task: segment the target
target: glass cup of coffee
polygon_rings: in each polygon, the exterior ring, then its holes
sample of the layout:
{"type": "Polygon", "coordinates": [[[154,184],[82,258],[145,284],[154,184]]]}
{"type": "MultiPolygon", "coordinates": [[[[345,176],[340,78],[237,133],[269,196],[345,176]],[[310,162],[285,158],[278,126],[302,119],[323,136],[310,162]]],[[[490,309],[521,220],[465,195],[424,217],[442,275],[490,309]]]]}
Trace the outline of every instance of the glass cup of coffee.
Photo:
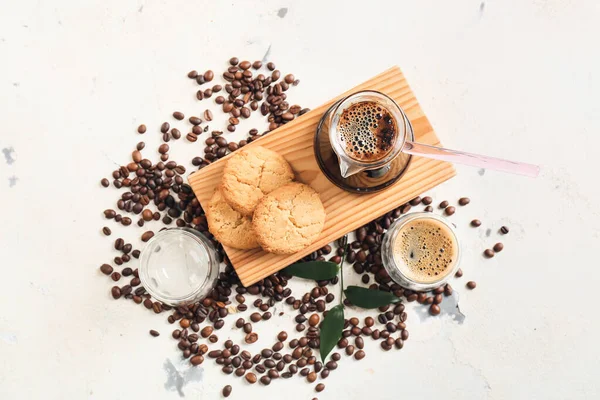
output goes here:
{"type": "Polygon", "coordinates": [[[140,260],[139,277],[143,286],[152,297],[166,304],[173,306],[183,305],[199,301],[208,295],[216,283],[219,271],[219,260],[216,250],[211,241],[197,231],[189,228],[171,228],[160,231],[147,242],[141,253],[140,260]]]}
{"type": "Polygon", "coordinates": [[[459,240],[454,225],[443,217],[427,212],[416,212],[402,216],[393,223],[385,234],[382,240],[382,259],[384,267],[394,281],[405,288],[416,291],[430,291],[446,283],[448,279],[454,275],[458,269],[461,255],[459,240]]]}

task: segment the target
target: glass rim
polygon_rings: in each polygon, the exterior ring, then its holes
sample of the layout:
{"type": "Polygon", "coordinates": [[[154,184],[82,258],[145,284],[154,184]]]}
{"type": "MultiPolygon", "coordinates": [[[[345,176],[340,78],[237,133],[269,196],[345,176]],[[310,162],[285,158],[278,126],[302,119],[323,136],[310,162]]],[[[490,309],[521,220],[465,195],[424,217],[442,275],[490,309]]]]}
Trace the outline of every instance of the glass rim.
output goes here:
{"type": "Polygon", "coordinates": [[[389,96],[381,92],[373,90],[361,90],[353,93],[339,100],[334,106],[331,117],[332,121],[329,128],[329,138],[331,145],[338,157],[342,158],[346,161],[367,169],[375,169],[387,164],[399,154],[404,146],[409,128],[409,121],[404,111],[396,101],[389,96]],[[339,132],[337,128],[342,111],[354,104],[369,100],[355,101],[360,96],[373,97],[375,102],[382,101],[387,104],[381,104],[390,112],[397,123],[399,134],[393,149],[383,158],[374,162],[364,162],[353,158],[348,155],[336,138],[339,132]]]}
{"type": "Polygon", "coordinates": [[[145,243],[140,255],[139,276],[142,285],[151,296],[157,300],[169,305],[177,305],[197,300],[197,297],[202,294],[206,287],[211,281],[211,273],[213,268],[218,268],[219,263],[216,254],[216,249],[208,239],[198,231],[185,227],[174,227],[161,230],[145,243]],[[207,275],[201,283],[187,294],[179,296],[172,296],[164,294],[156,285],[152,284],[148,274],[149,260],[152,248],[159,242],[170,235],[183,235],[192,239],[206,251],[210,262],[207,275]]]}
{"type": "MultiPolygon", "coordinates": [[[[393,254],[393,250],[386,247],[386,252],[392,253],[388,260],[393,263],[393,267],[404,280],[408,283],[409,289],[420,291],[426,291],[434,289],[443,285],[453,276],[459,268],[462,256],[461,242],[455,226],[451,221],[444,217],[430,212],[418,211],[403,215],[395,221],[392,224],[386,232],[384,238],[389,246],[393,245],[398,234],[403,226],[410,222],[419,219],[434,219],[439,222],[444,224],[450,231],[456,243],[457,251],[456,261],[451,271],[438,281],[429,283],[416,281],[407,276],[398,265],[393,254]]],[[[389,271],[387,259],[383,266],[389,271]]]]}

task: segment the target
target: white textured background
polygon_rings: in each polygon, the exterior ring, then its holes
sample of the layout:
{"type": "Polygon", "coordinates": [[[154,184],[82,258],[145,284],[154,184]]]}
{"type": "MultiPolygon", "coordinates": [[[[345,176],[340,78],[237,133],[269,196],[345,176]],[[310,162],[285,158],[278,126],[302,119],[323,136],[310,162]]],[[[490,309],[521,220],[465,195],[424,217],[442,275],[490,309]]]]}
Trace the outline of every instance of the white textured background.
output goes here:
{"type": "MultiPolygon", "coordinates": [[[[597,307],[600,192],[596,170],[600,143],[599,55],[600,3],[590,0],[324,1],[68,1],[0,0],[0,272],[0,399],[178,399],[178,387],[187,399],[213,399],[226,382],[233,382],[233,397],[311,399],[314,387],[296,378],[264,388],[225,376],[211,362],[192,370],[181,360],[164,315],[157,316],[130,302],[111,300],[108,281],[96,268],[116,255],[108,240],[100,235],[102,209],[114,206],[116,190],[102,190],[97,181],[125,162],[138,139],[134,127],[143,122],[149,126],[147,154],[154,155],[158,125],[177,110],[199,115],[209,103],[194,100],[195,85],[184,76],[191,69],[221,71],[230,56],[260,60],[267,50],[282,72],[294,72],[302,83],[289,92],[290,100],[311,108],[397,63],[403,70],[442,141],[449,147],[541,164],[542,176],[535,180],[459,167],[459,176],[432,192],[437,202],[469,195],[473,202],[452,217],[463,232],[465,278],[453,282],[466,318],[461,325],[447,316],[420,319],[416,308],[410,307],[408,326],[411,336],[403,350],[384,353],[369,340],[364,362],[346,361],[325,381],[327,388],[318,398],[570,399],[588,399],[600,397],[597,307]],[[506,250],[491,260],[483,260],[480,252],[500,239],[495,230],[504,223],[512,229],[503,239],[506,250]],[[480,230],[469,229],[467,222],[476,216],[485,222],[480,230]],[[476,291],[463,290],[468,279],[479,282],[476,291]],[[158,339],[147,335],[151,327],[163,333],[158,339]]],[[[293,329],[292,312],[262,325],[255,350],[273,342],[276,331],[293,329]]],[[[192,156],[201,155],[202,144],[173,143],[171,157],[187,166],[192,156]]],[[[136,227],[120,229],[112,223],[113,239],[122,234],[129,242],[140,234],[136,227]]],[[[218,336],[240,340],[240,332],[222,330],[218,336]]],[[[348,267],[347,281],[356,277],[348,267]]]]}

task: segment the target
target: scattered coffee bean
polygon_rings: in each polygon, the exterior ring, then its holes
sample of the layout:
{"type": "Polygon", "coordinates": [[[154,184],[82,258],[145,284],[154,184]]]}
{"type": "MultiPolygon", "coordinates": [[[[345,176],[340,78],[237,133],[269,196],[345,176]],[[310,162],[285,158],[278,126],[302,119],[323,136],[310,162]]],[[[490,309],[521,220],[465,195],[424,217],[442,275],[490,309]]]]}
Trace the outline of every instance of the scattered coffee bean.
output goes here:
{"type": "Polygon", "coordinates": [[[503,226],[500,228],[500,232],[503,234],[508,234],[509,232],[509,228],[505,226],[503,226]]]}
{"type": "Polygon", "coordinates": [[[231,385],[227,385],[222,389],[222,393],[224,397],[229,397],[232,392],[232,387],[231,385]]]}
{"type": "Polygon", "coordinates": [[[476,282],[472,281],[470,281],[466,283],[467,288],[468,288],[472,290],[472,289],[476,288],[476,282]]]}
{"type": "Polygon", "coordinates": [[[202,364],[204,360],[204,357],[201,355],[196,355],[190,359],[191,364],[195,366],[202,364]]]}
{"type": "Polygon", "coordinates": [[[253,384],[257,382],[257,378],[255,374],[250,372],[246,374],[245,378],[248,383],[253,384]]]}
{"type": "Polygon", "coordinates": [[[504,246],[503,244],[499,242],[500,243],[496,243],[493,247],[494,252],[501,252],[503,250],[504,246]]]}
{"type": "Polygon", "coordinates": [[[152,335],[153,337],[157,337],[161,334],[157,331],[155,330],[151,330],[149,331],[150,335],[152,335]]]}
{"type": "Polygon", "coordinates": [[[470,224],[471,224],[471,226],[475,227],[479,227],[481,225],[481,221],[477,219],[473,219],[475,220],[472,220],[470,224]]]}
{"type": "Polygon", "coordinates": [[[144,124],[140,124],[142,125],[139,125],[137,130],[139,134],[144,134],[147,130],[146,126],[144,124]]]}
{"type": "Polygon", "coordinates": [[[460,206],[464,206],[469,204],[470,203],[470,199],[467,197],[463,197],[459,199],[458,203],[460,206]]]}
{"type": "Polygon", "coordinates": [[[154,236],[154,232],[152,231],[147,231],[142,234],[141,239],[143,242],[147,242],[148,241],[154,236]]]}
{"type": "Polygon", "coordinates": [[[258,339],[258,334],[253,332],[246,335],[245,340],[246,343],[250,344],[255,343],[258,339]]]}
{"type": "Polygon", "coordinates": [[[495,254],[493,250],[491,249],[487,249],[484,251],[484,255],[486,258],[490,258],[494,257],[495,254]]]}
{"type": "Polygon", "coordinates": [[[454,206],[449,206],[444,209],[446,216],[450,216],[454,214],[456,210],[454,206]]]}
{"type": "Polygon", "coordinates": [[[365,353],[363,350],[359,350],[354,354],[354,358],[357,360],[360,360],[364,358],[366,354],[365,353]]]}
{"type": "Polygon", "coordinates": [[[455,275],[456,278],[459,278],[463,276],[463,272],[462,269],[459,268],[456,272],[455,275]]]}

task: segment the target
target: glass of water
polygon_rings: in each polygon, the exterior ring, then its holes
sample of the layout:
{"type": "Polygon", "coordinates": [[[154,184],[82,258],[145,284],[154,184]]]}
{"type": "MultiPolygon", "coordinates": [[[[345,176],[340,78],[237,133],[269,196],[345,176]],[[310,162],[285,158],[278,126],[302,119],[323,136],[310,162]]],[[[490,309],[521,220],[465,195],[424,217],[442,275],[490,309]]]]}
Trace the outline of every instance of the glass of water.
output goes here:
{"type": "Polygon", "coordinates": [[[215,248],[209,240],[197,231],[187,228],[171,228],[159,232],[147,242],[141,253],[139,275],[142,284],[149,294],[157,300],[172,306],[184,305],[198,301],[207,296],[215,285],[219,269],[219,262],[215,248]]]}

